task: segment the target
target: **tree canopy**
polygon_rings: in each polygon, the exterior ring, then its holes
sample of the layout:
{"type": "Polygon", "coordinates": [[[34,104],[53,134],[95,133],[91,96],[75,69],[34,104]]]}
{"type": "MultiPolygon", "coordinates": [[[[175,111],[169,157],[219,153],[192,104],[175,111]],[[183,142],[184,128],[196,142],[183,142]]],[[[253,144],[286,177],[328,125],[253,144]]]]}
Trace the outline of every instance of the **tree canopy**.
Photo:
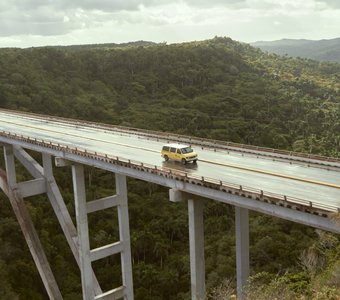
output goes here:
{"type": "MultiPolygon", "coordinates": [[[[339,157],[340,141],[340,64],[324,63],[302,58],[291,58],[265,53],[249,45],[236,42],[228,38],[216,37],[210,40],[171,45],[139,42],[133,45],[101,45],[65,47],[48,47],[21,49],[0,49],[0,107],[11,109],[184,134],[249,144],[339,157]]],[[[155,300],[189,299],[189,261],[187,215],[185,204],[168,204],[168,191],[164,188],[129,178],[129,202],[135,298],[155,300]]],[[[263,272],[253,279],[253,295],[262,290],[256,284],[262,282],[281,287],[282,282],[292,285],[291,293],[312,295],[312,285],[325,285],[330,288],[319,292],[331,293],[333,288],[339,288],[339,268],[338,259],[339,237],[327,235],[327,246],[317,244],[321,236],[310,228],[259,214],[250,213],[251,269],[253,274],[263,272]],[[319,247],[324,259],[320,269],[307,261],[316,253],[314,247],[319,247]],[[279,280],[274,276],[294,274],[279,280]],[[302,253],[306,260],[299,264],[302,253]]],[[[48,299],[12,211],[4,195],[0,193],[0,299],[48,299]]],[[[207,201],[205,211],[207,288],[212,290],[226,278],[235,279],[234,209],[229,206],[207,201]]],[[[46,198],[41,196],[26,200],[65,299],[81,299],[79,271],[46,198]]],[[[117,217],[114,213],[105,211],[90,217],[92,247],[113,242],[118,238],[117,217]]],[[[88,199],[94,199],[114,194],[113,174],[86,167],[88,199]]],[[[120,283],[120,259],[114,256],[94,263],[96,273],[104,288],[111,289],[120,283]]],[[[71,214],[75,214],[70,171],[57,169],[55,175],[71,214]]]]}

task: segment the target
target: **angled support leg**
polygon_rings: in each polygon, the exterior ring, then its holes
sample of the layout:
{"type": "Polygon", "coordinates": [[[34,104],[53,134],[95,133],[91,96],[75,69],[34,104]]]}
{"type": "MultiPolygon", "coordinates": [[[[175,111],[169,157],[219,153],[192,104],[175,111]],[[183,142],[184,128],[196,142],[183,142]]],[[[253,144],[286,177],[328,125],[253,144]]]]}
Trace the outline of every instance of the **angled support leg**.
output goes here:
{"type": "Polygon", "coordinates": [[[13,147],[5,145],[4,148],[6,171],[6,175],[2,172],[0,180],[1,187],[9,199],[14,212],[19,223],[32,256],[34,260],[48,295],[50,299],[62,300],[63,299],[51,269],[44,251],[33,223],[31,219],[22,197],[20,194],[16,181],[15,164],[14,160],[13,147]]]}

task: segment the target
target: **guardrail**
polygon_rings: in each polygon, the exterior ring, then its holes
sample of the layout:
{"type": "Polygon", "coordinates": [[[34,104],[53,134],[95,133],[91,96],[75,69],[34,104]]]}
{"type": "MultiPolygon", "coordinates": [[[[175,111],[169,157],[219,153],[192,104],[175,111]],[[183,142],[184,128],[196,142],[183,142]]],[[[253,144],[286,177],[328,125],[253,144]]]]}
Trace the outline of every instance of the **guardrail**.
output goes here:
{"type": "Polygon", "coordinates": [[[14,134],[10,132],[0,131],[0,135],[8,139],[12,139],[39,146],[44,148],[48,148],[90,158],[90,159],[99,160],[104,162],[151,173],[171,179],[198,185],[228,193],[245,197],[260,201],[282,206],[293,209],[311,213],[315,213],[328,218],[329,213],[340,213],[340,208],[335,206],[325,204],[273,193],[262,190],[236,184],[211,178],[189,174],[182,171],[164,168],[156,165],[152,165],[137,161],[116,156],[110,156],[106,154],[77,147],[70,147],[67,145],[21,135],[14,134]]]}
{"type": "Polygon", "coordinates": [[[324,165],[336,167],[340,167],[340,158],[329,157],[313,154],[304,153],[257,146],[236,143],[210,139],[176,134],[167,132],[161,132],[136,128],[115,125],[105,124],[89,121],[52,116],[48,116],[32,113],[13,111],[14,110],[0,109],[3,111],[7,111],[13,114],[27,118],[29,116],[46,121],[45,120],[77,126],[87,126],[93,128],[122,132],[135,135],[161,140],[181,142],[186,144],[197,145],[209,148],[234,151],[271,157],[306,162],[307,159],[313,164],[320,165],[324,165]]]}

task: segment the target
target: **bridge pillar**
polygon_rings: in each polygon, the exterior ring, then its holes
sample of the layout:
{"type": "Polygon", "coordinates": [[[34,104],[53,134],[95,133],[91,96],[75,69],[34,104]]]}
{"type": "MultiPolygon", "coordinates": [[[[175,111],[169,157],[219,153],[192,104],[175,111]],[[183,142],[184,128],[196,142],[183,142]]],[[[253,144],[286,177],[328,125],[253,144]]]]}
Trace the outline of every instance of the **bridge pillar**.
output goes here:
{"type": "Polygon", "coordinates": [[[117,206],[118,212],[119,230],[120,240],[123,246],[121,253],[121,265],[122,273],[123,285],[126,289],[125,299],[130,300],[134,299],[133,287],[132,266],[131,256],[130,235],[129,223],[128,208],[128,202],[127,191],[126,176],[118,174],[116,174],[116,192],[120,199],[120,205],[117,206]]]}
{"type": "Polygon", "coordinates": [[[92,271],[90,253],[88,223],[86,201],[85,185],[84,174],[84,169],[82,165],[74,164],[72,167],[72,174],[74,190],[75,206],[76,217],[79,246],[79,255],[81,276],[83,297],[84,300],[93,300],[94,298],[93,278],[92,271]]]}
{"type": "Polygon", "coordinates": [[[204,230],[203,213],[204,203],[202,199],[188,199],[189,230],[190,254],[191,287],[191,300],[205,300],[205,267],[204,244],[204,230]]]}
{"type": "Polygon", "coordinates": [[[14,157],[13,146],[11,145],[5,145],[4,148],[5,165],[7,177],[8,184],[12,189],[16,184],[16,177],[15,162],[14,157]]]}
{"type": "Polygon", "coordinates": [[[237,290],[237,298],[242,300],[243,296],[243,288],[246,284],[249,276],[249,216],[248,209],[242,208],[235,205],[235,217],[236,239],[236,256],[237,290]]]}
{"type": "Polygon", "coordinates": [[[127,188],[125,175],[116,174],[116,195],[86,202],[86,196],[84,174],[84,170],[83,165],[72,164],[72,170],[77,226],[79,249],[79,256],[83,296],[83,300],[116,299],[134,300],[131,253],[128,208],[127,188]],[[90,249],[88,221],[87,214],[112,207],[117,207],[118,213],[119,232],[120,240],[116,242],[93,249],[90,249]],[[91,266],[92,262],[120,253],[123,285],[103,293],[95,295],[95,289],[96,279],[91,266]]]}

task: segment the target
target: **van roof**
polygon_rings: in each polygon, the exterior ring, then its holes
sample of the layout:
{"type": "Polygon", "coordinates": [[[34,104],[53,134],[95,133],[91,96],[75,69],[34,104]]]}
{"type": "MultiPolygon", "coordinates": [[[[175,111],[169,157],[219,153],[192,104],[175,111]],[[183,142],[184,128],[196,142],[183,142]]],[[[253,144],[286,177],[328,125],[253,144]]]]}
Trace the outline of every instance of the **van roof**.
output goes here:
{"type": "Polygon", "coordinates": [[[177,148],[186,148],[190,146],[186,145],[173,143],[169,144],[165,144],[164,146],[172,147],[177,148]]]}

